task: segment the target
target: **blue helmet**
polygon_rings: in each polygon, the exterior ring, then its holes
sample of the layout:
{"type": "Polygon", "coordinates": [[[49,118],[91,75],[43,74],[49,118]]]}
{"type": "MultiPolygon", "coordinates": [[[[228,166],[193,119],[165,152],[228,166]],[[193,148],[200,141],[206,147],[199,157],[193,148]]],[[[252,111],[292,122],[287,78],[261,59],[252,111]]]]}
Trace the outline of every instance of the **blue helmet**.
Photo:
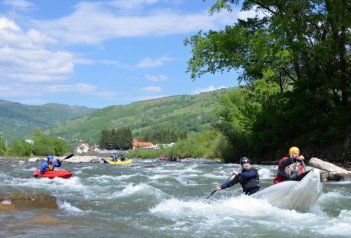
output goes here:
{"type": "Polygon", "coordinates": [[[54,156],[50,154],[47,156],[47,160],[55,158],[54,157],[54,156]]]}

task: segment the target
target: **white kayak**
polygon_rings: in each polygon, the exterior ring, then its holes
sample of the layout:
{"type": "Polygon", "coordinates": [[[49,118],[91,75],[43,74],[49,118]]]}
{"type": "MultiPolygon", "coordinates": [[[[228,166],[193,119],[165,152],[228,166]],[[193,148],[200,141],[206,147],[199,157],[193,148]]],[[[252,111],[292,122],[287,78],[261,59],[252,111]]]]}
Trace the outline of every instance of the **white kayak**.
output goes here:
{"type": "Polygon", "coordinates": [[[278,207],[285,209],[293,209],[301,211],[307,211],[314,203],[318,197],[321,190],[320,175],[319,170],[313,169],[300,181],[287,181],[276,184],[266,188],[250,196],[255,198],[267,200],[271,204],[278,207]]]}

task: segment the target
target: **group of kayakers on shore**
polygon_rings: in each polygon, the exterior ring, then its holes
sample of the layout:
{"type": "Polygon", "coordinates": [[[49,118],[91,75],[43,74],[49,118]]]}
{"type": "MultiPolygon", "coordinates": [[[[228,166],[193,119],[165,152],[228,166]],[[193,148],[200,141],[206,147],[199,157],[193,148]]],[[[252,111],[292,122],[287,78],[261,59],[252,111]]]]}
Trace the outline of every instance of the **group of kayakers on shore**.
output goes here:
{"type": "MultiPolygon", "coordinates": [[[[307,173],[304,164],[304,156],[300,155],[300,151],[298,147],[294,146],[289,149],[289,155],[284,157],[279,160],[278,165],[278,169],[276,177],[274,180],[274,184],[289,180],[300,181],[307,173]]],[[[245,194],[250,195],[260,190],[259,177],[258,170],[251,166],[251,161],[246,157],[240,158],[240,163],[242,168],[241,173],[235,170],[231,173],[235,176],[233,178],[216,187],[215,190],[220,190],[228,188],[238,183],[240,183],[245,194]]]]}
{"type": "MultiPolygon", "coordinates": [[[[245,194],[250,195],[260,190],[259,175],[257,169],[252,167],[250,159],[246,157],[240,158],[241,172],[234,170],[232,173],[233,177],[221,185],[216,186],[215,190],[217,191],[225,189],[234,186],[235,184],[240,183],[245,194]]],[[[289,149],[288,155],[280,159],[278,163],[278,169],[276,177],[274,180],[274,184],[289,180],[300,181],[307,173],[304,164],[304,156],[300,154],[299,148],[294,146],[289,149]]],[[[53,161],[54,157],[53,155],[47,155],[47,161],[42,163],[39,169],[41,174],[43,174],[47,171],[53,171],[55,167],[61,167],[61,161],[59,160],[53,161]]],[[[163,155],[158,159],[162,160],[177,161],[177,156],[173,154],[168,158],[163,155]]],[[[118,157],[116,153],[116,155],[112,156],[113,161],[118,161],[118,157]]],[[[125,157],[122,153],[120,160],[125,162],[125,157]]]]}

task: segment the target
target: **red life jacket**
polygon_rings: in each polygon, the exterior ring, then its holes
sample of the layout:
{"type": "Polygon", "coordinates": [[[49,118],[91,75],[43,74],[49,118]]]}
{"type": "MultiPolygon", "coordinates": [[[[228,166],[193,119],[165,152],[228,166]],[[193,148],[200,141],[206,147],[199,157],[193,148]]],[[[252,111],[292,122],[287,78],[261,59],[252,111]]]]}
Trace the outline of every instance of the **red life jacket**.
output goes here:
{"type": "MultiPolygon", "coordinates": [[[[278,172],[276,178],[274,180],[274,184],[276,184],[284,181],[288,179],[287,178],[281,175],[283,169],[284,172],[284,168],[283,161],[284,161],[290,158],[288,157],[284,157],[280,159],[278,163],[278,172]]],[[[298,168],[298,174],[304,173],[304,169],[302,163],[299,163],[298,168]]]]}

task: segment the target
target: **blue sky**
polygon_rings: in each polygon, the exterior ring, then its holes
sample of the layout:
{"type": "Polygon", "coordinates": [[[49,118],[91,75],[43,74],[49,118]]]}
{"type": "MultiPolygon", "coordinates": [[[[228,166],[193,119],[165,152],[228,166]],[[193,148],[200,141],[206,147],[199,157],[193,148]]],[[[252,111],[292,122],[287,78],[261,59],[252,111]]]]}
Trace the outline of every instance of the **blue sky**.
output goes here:
{"type": "Polygon", "coordinates": [[[42,104],[50,102],[99,108],[114,105],[126,104],[137,101],[181,94],[194,94],[215,89],[237,85],[237,73],[233,72],[213,75],[209,74],[192,82],[189,73],[186,73],[187,62],[191,56],[191,49],[183,44],[185,38],[195,34],[200,30],[219,29],[226,25],[234,23],[238,17],[245,18],[254,13],[235,10],[230,13],[221,13],[209,16],[208,11],[214,0],[203,1],[199,0],[117,0],[93,1],[57,0],[0,0],[0,99],[29,104],[42,104]]]}

